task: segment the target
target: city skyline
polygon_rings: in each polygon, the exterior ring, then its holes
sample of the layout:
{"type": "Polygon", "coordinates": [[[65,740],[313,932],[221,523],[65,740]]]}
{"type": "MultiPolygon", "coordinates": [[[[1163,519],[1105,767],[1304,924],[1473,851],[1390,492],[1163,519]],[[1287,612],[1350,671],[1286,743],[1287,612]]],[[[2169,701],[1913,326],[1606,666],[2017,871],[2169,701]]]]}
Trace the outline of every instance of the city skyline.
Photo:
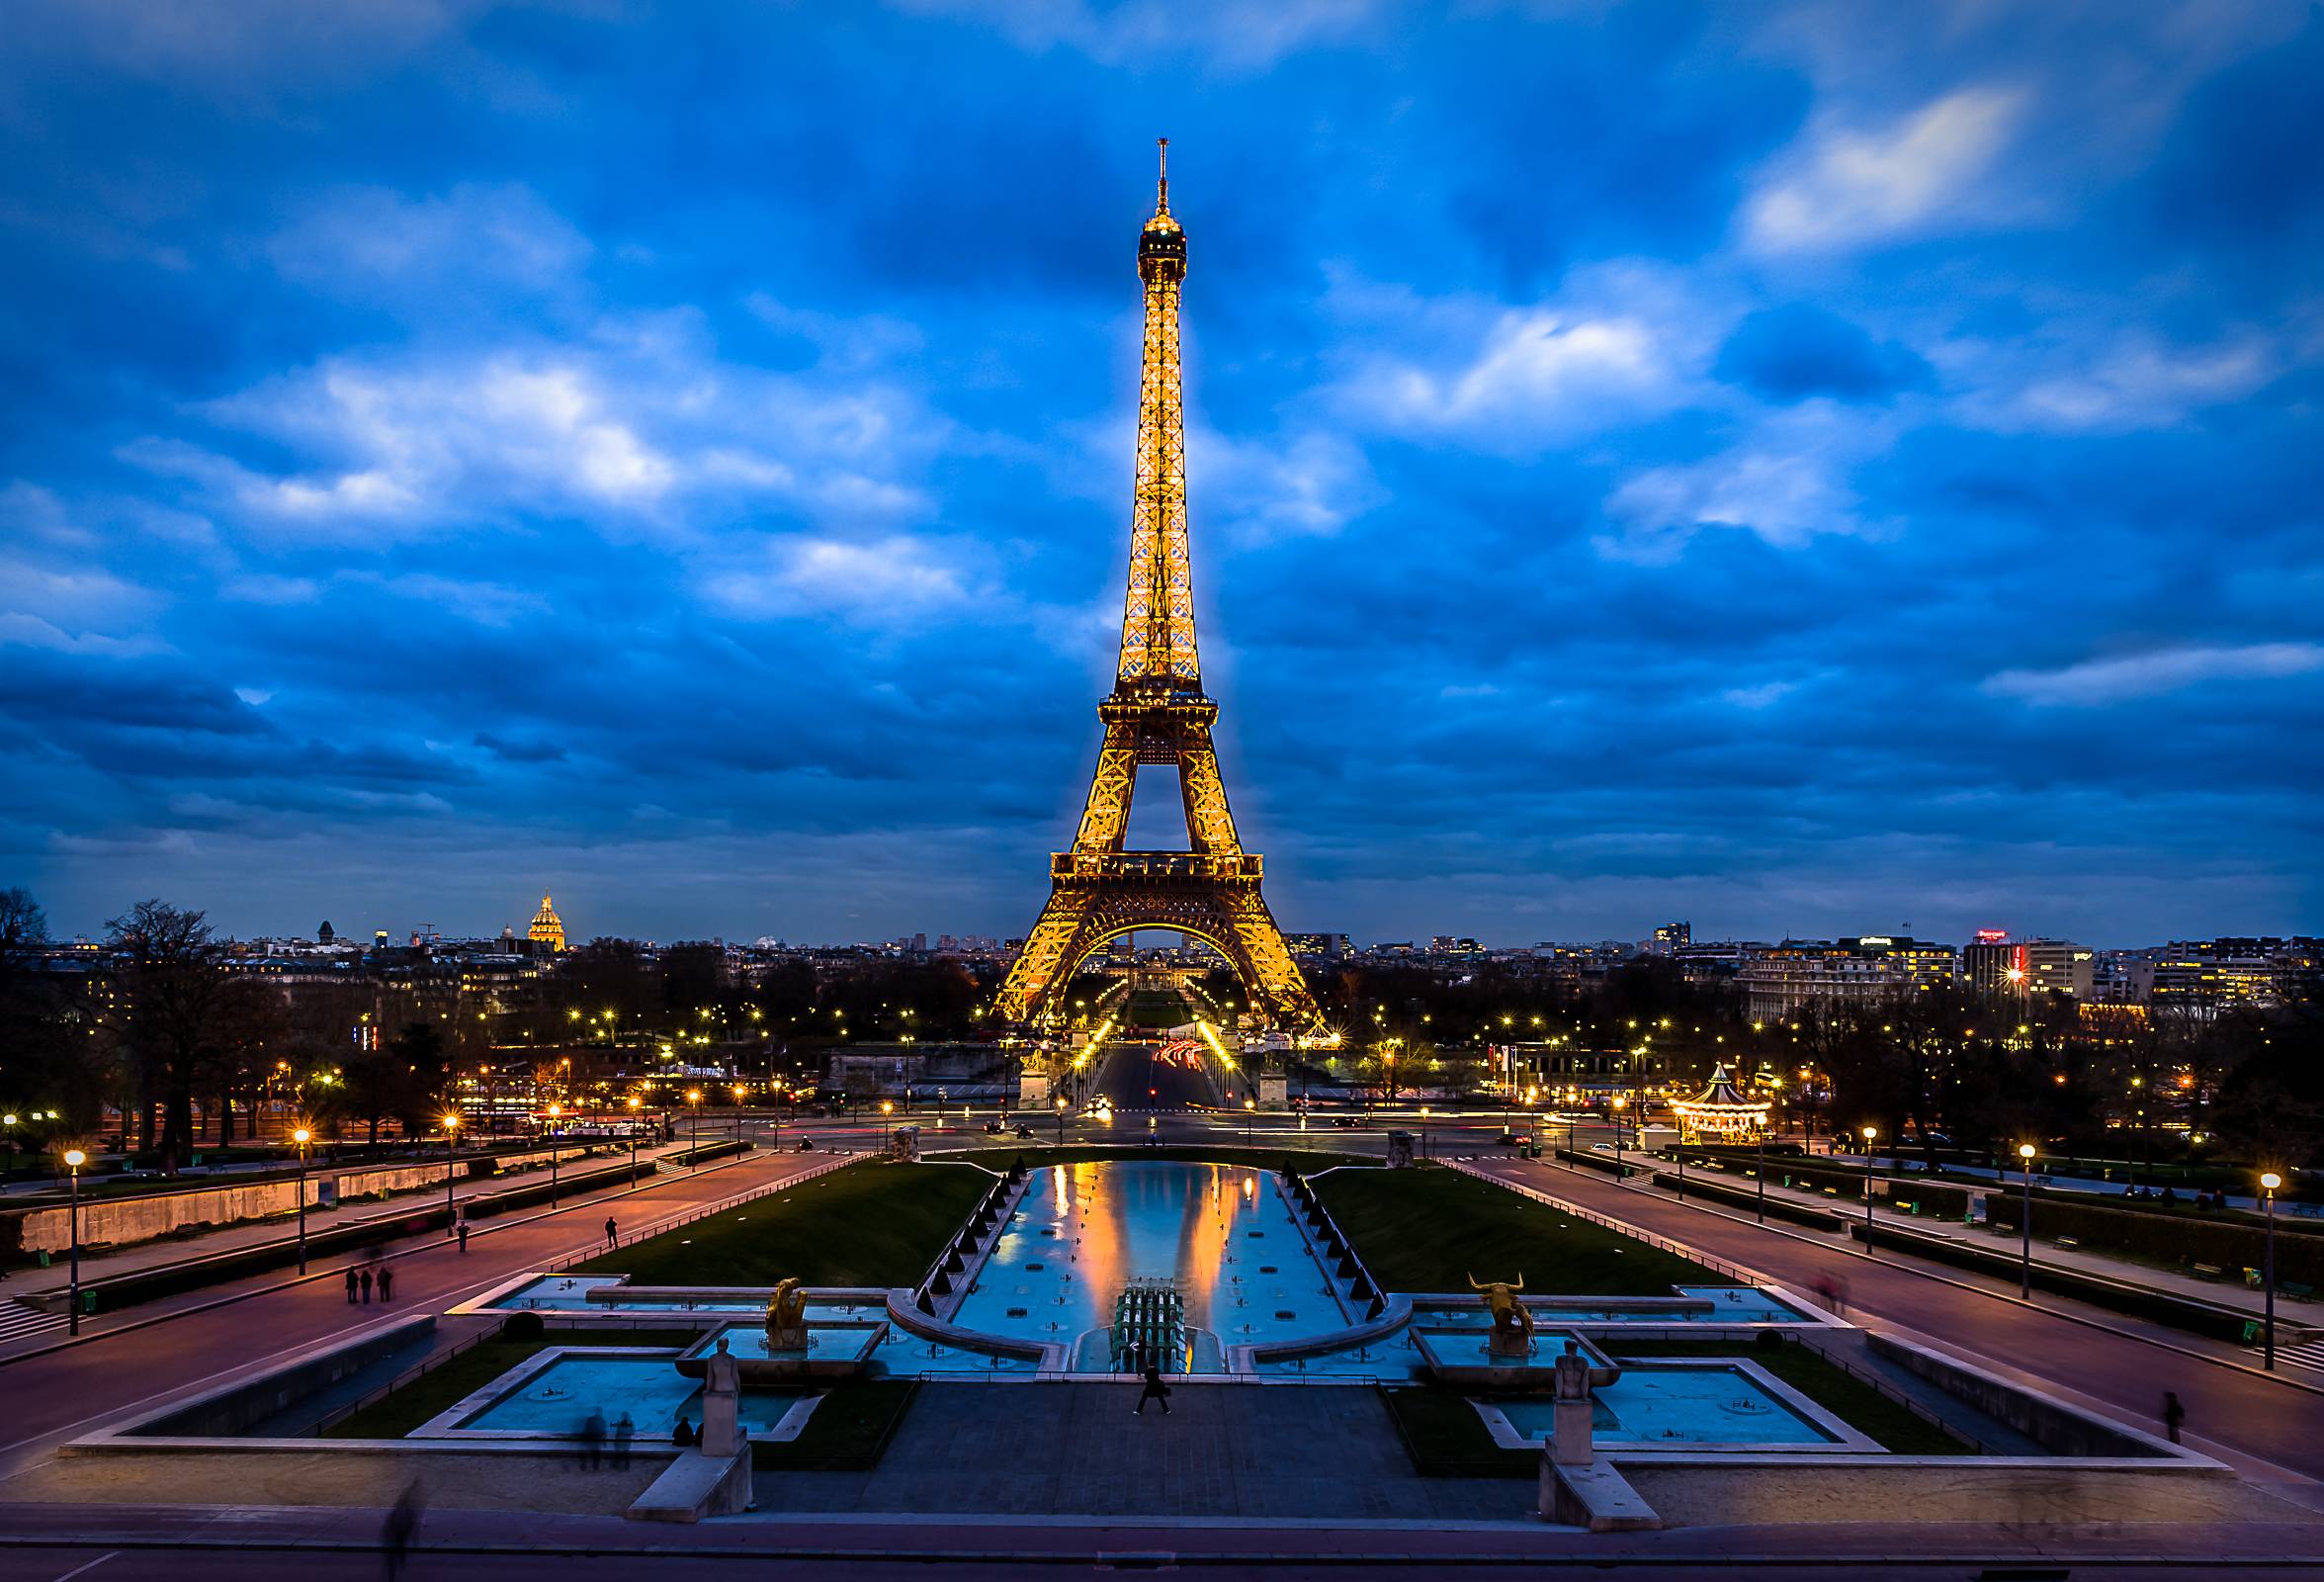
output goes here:
{"type": "Polygon", "coordinates": [[[2288,9],[2214,7],[2194,32],[2182,17],[1966,11],[1912,44],[1809,5],[1658,25],[1494,18],[1419,35],[1362,6],[1281,20],[909,7],[831,30],[720,11],[688,19],[365,10],[328,32],[270,27],[260,6],[193,35],[153,11],[32,7],[6,81],[28,156],[0,213],[15,366],[0,467],[0,718],[11,764],[0,850],[67,935],[158,894],[235,932],[518,929],[547,888],[582,938],[1021,933],[1096,745],[1086,703],[1115,636],[1138,343],[1123,247],[1148,208],[1151,136],[1171,135],[1175,195],[1203,248],[1186,308],[1190,509],[1224,762],[1286,929],[1628,939],[1683,916],[1708,939],[2010,929],[2107,946],[2320,928],[2312,786],[2324,777],[2313,259],[2324,196],[2305,166],[2324,24],[2288,9]],[[1455,83],[1498,80],[1482,119],[1455,83]]]}

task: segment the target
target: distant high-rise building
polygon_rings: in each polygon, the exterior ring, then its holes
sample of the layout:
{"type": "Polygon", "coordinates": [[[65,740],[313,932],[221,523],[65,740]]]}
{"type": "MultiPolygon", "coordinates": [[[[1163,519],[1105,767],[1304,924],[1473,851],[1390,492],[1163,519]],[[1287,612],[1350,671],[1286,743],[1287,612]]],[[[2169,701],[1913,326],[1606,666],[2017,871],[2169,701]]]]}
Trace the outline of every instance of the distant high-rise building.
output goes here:
{"type": "Polygon", "coordinates": [[[545,892],[538,912],[530,924],[529,938],[552,953],[564,951],[566,941],[565,931],[560,920],[553,908],[551,896],[545,892]]]}
{"type": "Polygon", "coordinates": [[[2081,1002],[2093,998],[2097,951],[2070,941],[2039,938],[2013,941],[2004,930],[1981,930],[1962,951],[1965,970],[1972,987],[1987,993],[2063,993],[2081,1002]]]}
{"type": "Polygon", "coordinates": [[[1660,955],[1670,955],[1692,943],[1690,922],[1676,922],[1659,926],[1653,931],[1653,953],[1660,955]]]}
{"type": "Polygon", "coordinates": [[[1955,978],[1954,955],[1949,947],[1904,936],[1867,935],[1825,941],[1787,940],[1775,946],[1749,950],[1734,980],[1754,1018],[1774,1019],[1812,1002],[1868,1000],[1949,984],[1955,978]]]}
{"type": "Polygon", "coordinates": [[[329,921],[325,920],[319,924],[316,937],[319,943],[328,944],[334,942],[335,936],[333,927],[329,921]]]}

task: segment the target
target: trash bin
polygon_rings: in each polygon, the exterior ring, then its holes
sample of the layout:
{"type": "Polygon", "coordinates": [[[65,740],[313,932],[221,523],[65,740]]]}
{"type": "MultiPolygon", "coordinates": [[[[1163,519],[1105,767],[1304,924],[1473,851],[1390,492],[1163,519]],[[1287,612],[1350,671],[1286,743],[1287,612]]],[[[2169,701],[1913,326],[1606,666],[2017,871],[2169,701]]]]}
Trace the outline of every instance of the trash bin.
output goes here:
{"type": "Polygon", "coordinates": [[[51,1267],[51,1253],[45,1249],[39,1249],[37,1255],[39,1268],[45,1269],[51,1267]]]}
{"type": "Polygon", "coordinates": [[[81,1293],[82,1309],[83,1316],[96,1314],[98,1303],[96,1290],[85,1290],[81,1293]]]}

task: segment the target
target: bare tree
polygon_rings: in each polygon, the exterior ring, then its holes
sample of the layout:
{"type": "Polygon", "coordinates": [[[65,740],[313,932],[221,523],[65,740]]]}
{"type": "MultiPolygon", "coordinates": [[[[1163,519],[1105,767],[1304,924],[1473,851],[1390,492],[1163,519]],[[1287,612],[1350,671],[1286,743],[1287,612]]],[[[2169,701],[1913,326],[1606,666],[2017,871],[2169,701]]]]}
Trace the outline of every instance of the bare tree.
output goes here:
{"type": "Polygon", "coordinates": [[[233,992],[205,915],[149,898],[109,923],[109,944],[116,954],[128,1012],[128,1046],[136,1068],[139,1144],[151,1144],[152,1109],[158,1102],[164,1118],[157,1147],[163,1172],[174,1176],[192,1139],[192,1096],[206,1064],[214,1058],[233,992]]]}

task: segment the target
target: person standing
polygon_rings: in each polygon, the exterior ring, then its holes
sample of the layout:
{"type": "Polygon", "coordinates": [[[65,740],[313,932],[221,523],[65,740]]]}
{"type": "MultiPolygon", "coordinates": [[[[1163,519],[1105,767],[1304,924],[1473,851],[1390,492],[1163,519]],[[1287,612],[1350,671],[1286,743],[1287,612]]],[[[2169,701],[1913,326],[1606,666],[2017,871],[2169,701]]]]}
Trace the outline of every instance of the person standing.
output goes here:
{"type": "Polygon", "coordinates": [[[607,1425],[600,1409],[593,1407],[582,1427],[583,1451],[582,1464],[587,1470],[595,1470],[600,1466],[602,1447],[606,1437],[607,1425]]]}
{"type": "Polygon", "coordinates": [[[604,1223],[606,1243],[609,1249],[618,1243],[618,1227],[616,1219],[609,1215],[604,1223]]]}
{"type": "Polygon", "coordinates": [[[379,1272],[377,1281],[380,1301],[384,1304],[391,1300],[391,1292],[393,1274],[392,1267],[383,1265],[379,1272]]]}
{"type": "Polygon", "coordinates": [[[468,1250],[471,1228],[469,1223],[464,1217],[457,1226],[457,1238],[460,1252],[465,1255],[468,1250]]]}
{"type": "Polygon", "coordinates": [[[2165,1391],[2162,1414],[2168,1438],[2174,1445],[2182,1442],[2182,1430],[2186,1415],[2185,1407],[2175,1392],[2165,1391]]]}
{"type": "Polygon", "coordinates": [[[613,1427],[613,1464],[616,1469],[627,1469],[630,1463],[631,1445],[635,1432],[635,1424],[630,1414],[625,1411],[613,1427]]]}
{"type": "Polygon", "coordinates": [[[366,1304],[371,1303],[375,1276],[371,1269],[367,1265],[358,1272],[362,1302],[366,1304]]]}
{"type": "Polygon", "coordinates": [[[419,1512],[418,1482],[415,1478],[405,1488],[386,1518],[381,1538],[387,1582],[396,1582],[403,1572],[411,1539],[417,1525],[419,1512]]]}
{"type": "Polygon", "coordinates": [[[359,1276],[357,1269],[353,1266],[349,1266],[345,1273],[345,1286],[347,1302],[352,1305],[358,1302],[359,1276]]]}
{"type": "Polygon", "coordinates": [[[1134,1415],[1143,1415],[1144,1406],[1151,1400],[1159,1402],[1165,1416],[1171,1414],[1168,1402],[1169,1391],[1162,1379],[1159,1354],[1146,1357],[1143,1370],[1144,1386],[1137,1404],[1134,1408],[1134,1415]]]}

